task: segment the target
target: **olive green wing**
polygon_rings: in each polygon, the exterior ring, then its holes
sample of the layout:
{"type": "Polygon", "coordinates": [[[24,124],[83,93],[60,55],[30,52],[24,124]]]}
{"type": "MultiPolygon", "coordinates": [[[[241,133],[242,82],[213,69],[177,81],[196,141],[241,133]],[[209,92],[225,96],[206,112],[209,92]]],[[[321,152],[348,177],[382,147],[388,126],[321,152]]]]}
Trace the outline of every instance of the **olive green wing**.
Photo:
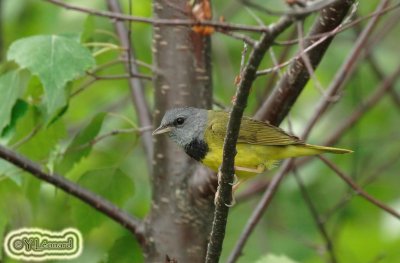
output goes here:
{"type": "MultiPolygon", "coordinates": [[[[238,143],[244,143],[256,145],[271,146],[280,146],[296,144],[304,144],[304,142],[297,137],[286,133],[286,132],[279,128],[271,125],[267,123],[251,119],[252,118],[244,117],[242,119],[241,126],[238,139],[238,143]]],[[[226,133],[226,129],[229,117],[227,112],[218,111],[209,112],[209,124],[206,132],[212,133],[213,137],[223,141],[226,133]]]]}

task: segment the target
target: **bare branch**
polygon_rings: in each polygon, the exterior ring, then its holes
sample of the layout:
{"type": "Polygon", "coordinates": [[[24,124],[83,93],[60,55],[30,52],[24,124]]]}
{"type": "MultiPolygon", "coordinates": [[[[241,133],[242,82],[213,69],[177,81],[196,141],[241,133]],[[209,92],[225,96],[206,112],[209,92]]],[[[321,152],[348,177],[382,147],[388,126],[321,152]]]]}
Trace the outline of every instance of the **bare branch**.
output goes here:
{"type": "MultiPolygon", "coordinates": [[[[378,167],[372,172],[360,183],[359,184],[363,187],[364,187],[373,182],[376,178],[382,176],[384,173],[385,175],[384,171],[390,168],[394,165],[398,163],[400,158],[400,153],[398,153],[395,157],[390,159],[378,167]]],[[[357,193],[353,191],[351,191],[344,196],[334,205],[328,211],[324,213],[323,217],[320,219],[324,222],[328,220],[331,215],[332,215],[338,210],[342,207],[356,195],[357,193]]]]}
{"type": "MultiPolygon", "coordinates": [[[[260,108],[255,115],[256,119],[268,120],[271,123],[276,125],[280,123],[287,114],[308,81],[310,77],[306,67],[301,58],[294,61],[284,75],[276,87],[273,92],[260,108]]],[[[309,34],[311,36],[333,30],[339,26],[345,18],[354,1],[346,0],[335,2],[335,3],[323,9],[313,26],[309,34]]],[[[308,53],[309,59],[314,69],[316,68],[324,55],[334,36],[328,38],[321,44],[308,53]]],[[[305,40],[305,49],[309,46],[314,44],[315,41],[309,40],[305,40]]]]}
{"type": "Polygon", "coordinates": [[[241,31],[258,32],[260,33],[269,31],[268,27],[256,26],[241,25],[217,21],[205,20],[198,21],[194,20],[184,19],[158,19],[141,17],[126,15],[116,12],[101,11],[97,10],[69,4],[60,0],[42,0],[65,8],[66,9],[85,13],[89,14],[118,20],[119,21],[128,21],[144,23],[156,26],[177,26],[181,25],[186,26],[212,26],[219,29],[224,30],[241,31]]]}
{"type": "MultiPolygon", "coordinates": [[[[379,11],[375,11],[364,16],[353,20],[341,25],[339,29],[334,32],[333,31],[320,33],[318,34],[308,36],[303,39],[307,40],[314,40],[328,35],[331,36],[342,32],[348,29],[356,26],[360,24],[362,21],[367,20],[373,17],[380,16],[381,16],[396,9],[400,8],[400,2],[382,9],[379,11]]],[[[278,45],[284,46],[296,44],[300,41],[299,40],[298,38],[295,39],[283,41],[276,41],[275,44],[278,45]]],[[[387,30],[388,29],[385,23],[385,30],[387,30]]],[[[390,27],[391,25],[392,24],[387,25],[390,27]]]]}
{"type": "Polygon", "coordinates": [[[340,137],[358,121],[373,107],[382,99],[384,95],[388,93],[391,90],[393,90],[394,85],[400,76],[400,64],[397,69],[388,77],[382,81],[382,82],[370,96],[362,103],[360,105],[344,122],[337,126],[339,127],[332,133],[332,135],[325,141],[325,145],[331,145],[336,143],[340,137]]]}
{"type": "MultiPolygon", "coordinates": [[[[144,94],[144,87],[140,79],[133,77],[129,79],[131,97],[139,120],[140,126],[152,126],[152,118],[146,98],[144,94]]],[[[143,75],[139,73],[138,67],[135,61],[135,57],[134,50],[129,37],[128,31],[123,21],[115,21],[114,23],[117,34],[120,40],[122,46],[128,50],[127,55],[128,61],[125,65],[126,69],[129,73],[129,75],[136,76],[143,75]]],[[[150,129],[142,133],[142,142],[146,153],[148,166],[151,170],[152,165],[153,155],[153,140],[150,129]]],[[[112,12],[117,13],[122,13],[121,8],[117,0],[107,0],[108,7],[112,12]]]]}
{"type": "Polygon", "coordinates": [[[285,161],[279,170],[269,183],[267,188],[247,222],[237,242],[228,259],[227,263],[234,263],[238,259],[241,254],[245,244],[256,226],[264,213],[268,207],[274,195],[277,190],[280,183],[284,177],[292,167],[293,163],[293,159],[285,161]]]}
{"type": "Polygon", "coordinates": [[[142,74],[130,74],[112,75],[99,75],[93,74],[88,72],[88,74],[97,80],[109,80],[124,79],[137,78],[145,80],[152,80],[152,77],[148,75],[142,74]]]}
{"type": "MultiPolygon", "coordinates": [[[[400,64],[399,67],[389,76],[381,82],[381,83],[369,97],[345,120],[340,124],[337,125],[338,127],[325,141],[322,145],[334,145],[343,135],[346,132],[352,127],[375,105],[384,97],[384,95],[393,90],[394,90],[394,85],[400,76],[400,64]]],[[[240,193],[236,198],[238,202],[256,195],[257,194],[262,192],[266,189],[270,182],[264,180],[256,183],[251,187],[240,193]]],[[[313,159],[312,157],[306,157],[295,162],[295,166],[298,168],[309,162],[309,161],[313,159]]],[[[311,123],[309,123],[305,126],[307,126],[311,123]]]]}
{"type": "Polygon", "coordinates": [[[256,71],[260,64],[266,52],[271,45],[276,36],[282,32],[292,24],[292,19],[288,17],[283,17],[275,24],[270,26],[270,32],[263,35],[259,42],[256,45],[250,55],[249,60],[244,70],[236,95],[236,99],[231,112],[228,124],[227,131],[224,143],[223,156],[223,161],[220,169],[215,212],[210,240],[208,246],[206,260],[207,263],[218,262],[222,248],[229,209],[227,205],[231,203],[234,168],[234,158],[236,154],[236,142],[238,137],[240,124],[250,91],[251,86],[256,77],[256,71]]]}
{"type": "Polygon", "coordinates": [[[141,243],[145,242],[145,237],[142,232],[141,227],[141,223],[139,220],[132,217],[107,200],[91,192],[68,180],[64,177],[60,175],[46,173],[39,165],[24,157],[23,157],[1,145],[0,146],[0,158],[1,158],[11,163],[41,180],[49,183],[69,194],[79,199],[93,208],[104,214],[127,229],[134,234],[139,241],[141,243]]]}
{"type": "Polygon", "coordinates": [[[331,4],[335,3],[337,1],[341,1],[339,0],[327,0],[311,1],[311,4],[300,9],[296,10],[292,10],[282,11],[272,10],[249,0],[241,0],[241,2],[245,5],[256,9],[264,12],[267,14],[277,16],[281,16],[286,15],[294,17],[302,16],[322,9],[331,4]]]}
{"type": "MultiPolygon", "coordinates": [[[[342,86],[347,79],[349,75],[353,72],[362,53],[363,48],[367,43],[367,41],[376,25],[379,20],[380,16],[374,16],[369,22],[354,45],[352,50],[347,58],[339,70],[336,74],[324,97],[319,102],[313,115],[303,133],[302,137],[303,139],[307,137],[318,120],[331,104],[333,102],[329,98],[335,97],[342,86]]],[[[385,8],[389,2],[388,0],[382,0],[378,6],[376,11],[379,11],[385,8]]]]}
{"type": "Polygon", "coordinates": [[[322,221],[320,216],[314,204],[313,203],[312,199],[309,195],[307,190],[295,166],[293,166],[293,174],[300,189],[301,194],[307,205],[313,218],[322,237],[325,241],[325,247],[329,254],[330,258],[330,262],[333,263],[337,262],[333,246],[333,243],[328,233],[324,224],[324,221],[322,221]]]}

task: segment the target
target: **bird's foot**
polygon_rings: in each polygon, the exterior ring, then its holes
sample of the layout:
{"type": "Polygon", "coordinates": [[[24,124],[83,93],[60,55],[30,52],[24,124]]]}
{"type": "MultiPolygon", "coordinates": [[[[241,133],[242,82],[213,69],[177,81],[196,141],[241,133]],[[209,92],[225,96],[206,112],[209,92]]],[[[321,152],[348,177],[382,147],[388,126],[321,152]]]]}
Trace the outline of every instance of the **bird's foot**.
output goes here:
{"type": "MultiPolygon", "coordinates": [[[[234,196],[234,192],[232,192],[231,201],[231,203],[230,204],[224,203],[224,205],[228,207],[232,207],[236,204],[236,200],[234,196]]],[[[218,189],[215,195],[214,201],[214,205],[216,206],[219,198],[219,192],[218,189]]]]}
{"type": "Polygon", "coordinates": [[[234,176],[234,179],[232,183],[229,184],[233,186],[236,185],[239,181],[239,180],[236,174],[232,175],[234,176]]]}

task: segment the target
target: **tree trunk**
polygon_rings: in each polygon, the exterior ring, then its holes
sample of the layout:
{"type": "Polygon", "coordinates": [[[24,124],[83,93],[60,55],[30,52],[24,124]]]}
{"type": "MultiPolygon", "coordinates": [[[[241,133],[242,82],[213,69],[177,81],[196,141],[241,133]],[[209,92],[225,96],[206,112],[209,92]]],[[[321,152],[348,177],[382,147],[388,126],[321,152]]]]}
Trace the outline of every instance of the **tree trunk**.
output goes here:
{"type": "MultiPolygon", "coordinates": [[[[152,183],[153,196],[151,210],[145,224],[145,232],[149,240],[145,248],[145,257],[148,262],[164,262],[167,258],[181,262],[204,262],[208,237],[212,221],[213,208],[212,195],[201,195],[204,191],[192,186],[197,184],[196,178],[207,178],[207,172],[191,159],[180,149],[165,136],[154,137],[154,153],[152,183]]],[[[210,39],[193,32],[189,26],[168,26],[160,25],[154,27],[153,38],[153,58],[156,75],[154,83],[155,97],[154,126],[158,126],[166,110],[172,108],[180,106],[192,106],[204,108],[211,108],[212,89],[210,55],[210,39]]],[[[186,1],[173,0],[169,1],[157,0],[153,2],[155,18],[186,19],[191,18],[191,9],[186,1]]]]}

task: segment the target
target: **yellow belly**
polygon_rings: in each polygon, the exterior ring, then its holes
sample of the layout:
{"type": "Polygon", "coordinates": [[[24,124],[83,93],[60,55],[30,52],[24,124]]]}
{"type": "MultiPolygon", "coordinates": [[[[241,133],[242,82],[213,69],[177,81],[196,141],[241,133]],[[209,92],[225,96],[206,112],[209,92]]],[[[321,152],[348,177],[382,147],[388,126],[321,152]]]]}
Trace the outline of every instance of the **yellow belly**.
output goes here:
{"type": "MultiPolygon", "coordinates": [[[[283,147],[277,147],[273,146],[269,147],[256,145],[242,144],[237,144],[236,148],[237,150],[237,154],[235,158],[235,167],[242,167],[256,170],[260,165],[268,169],[272,168],[277,161],[268,159],[268,155],[273,152],[275,153],[283,147]]],[[[210,144],[209,147],[209,151],[205,157],[202,161],[202,163],[210,168],[217,172],[222,162],[222,147],[218,147],[218,145],[214,145],[210,144]]],[[[258,173],[252,172],[242,171],[236,170],[236,175],[240,178],[246,178],[254,176],[258,173]]]]}

